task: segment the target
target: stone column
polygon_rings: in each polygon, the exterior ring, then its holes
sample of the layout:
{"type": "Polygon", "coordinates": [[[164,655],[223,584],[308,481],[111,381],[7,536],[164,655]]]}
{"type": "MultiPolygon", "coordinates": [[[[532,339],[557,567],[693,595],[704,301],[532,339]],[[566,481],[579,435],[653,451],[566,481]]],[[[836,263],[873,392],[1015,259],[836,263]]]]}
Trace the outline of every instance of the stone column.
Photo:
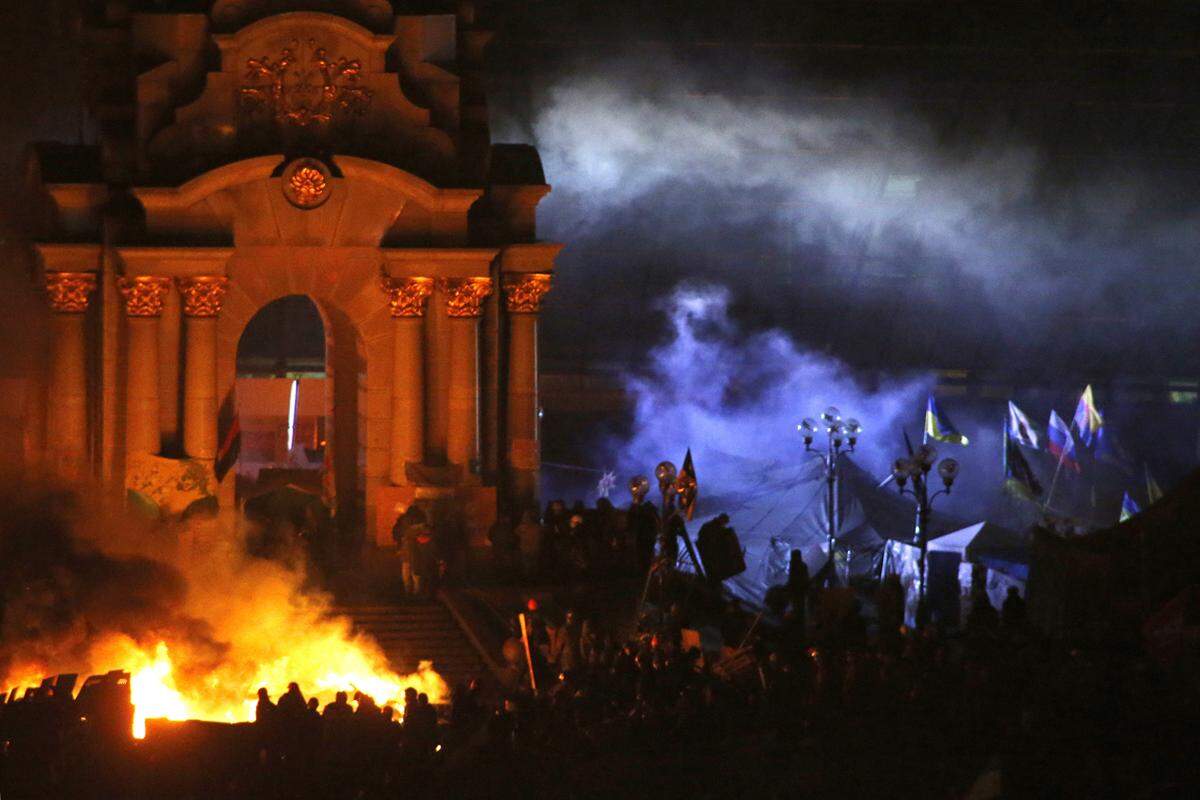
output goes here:
{"type": "Polygon", "coordinates": [[[143,454],[157,455],[160,449],[158,358],[158,326],[165,296],[171,285],[170,278],[154,276],[119,277],[117,284],[123,298],[127,318],[128,346],[126,357],[126,400],[125,445],[127,457],[143,454]]]}
{"type": "Polygon", "coordinates": [[[391,435],[390,480],[393,485],[407,485],[406,463],[422,463],[425,456],[425,433],[423,321],[427,300],[433,289],[433,279],[424,277],[396,278],[385,276],[381,278],[381,288],[387,294],[393,320],[392,422],[391,435]]]}
{"type": "Polygon", "coordinates": [[[180,297],[176,292],[167,292],[164,298],[164,305],[159,325],[158,337],[159,357],[159,403],[160,437],[164,447],[177,448],[180,443],[180,408],[179,401],[182,322],[181,318],[180,297]]]}
{"type": "Polygon", "coordinates": [[[228,279],[221,276],[199,276],[178,279],[177,283],[183,299],[183,312],[185,320],[185,353],[183,437],[184,451],[189,458],[211,461],[215,459],[217,450],[217,421],[218,409],[216,379],[216,354],[217,320],[228,285],[228,279]]]}
{"type": "Polygon", "coordinates": [[[543,273],[508,275],[503,286],[508,314],[507,409],[508,466],[512,499],[518,508],[528,507],[536,502],[540,457],[538,439],[537,321],[541,300],[550,289],[551,275],[543,273]]]}
{"type": "Polygon", "coordinates": [[[98,284],[94,273],[50,272],[46,274],[46,286],[52,312],[52,348],[46,420],[46,443],[47,461],[51,468],[65,477],[79,479],[85,476],[89,449],[85,313],[92,293],[98,284]]]}
{"type": "Polygon", "coordinates": [[[469,478],[471,466],[478,461],[479,423],[478,408],[478,327],[483,301],[492,292],[492,280],[486,277],[445,279],[443,286],[446,296],[446,306],[449,319],[449,348],[447,456],[450,463],[461,467],[463,479],[469,478]]]}

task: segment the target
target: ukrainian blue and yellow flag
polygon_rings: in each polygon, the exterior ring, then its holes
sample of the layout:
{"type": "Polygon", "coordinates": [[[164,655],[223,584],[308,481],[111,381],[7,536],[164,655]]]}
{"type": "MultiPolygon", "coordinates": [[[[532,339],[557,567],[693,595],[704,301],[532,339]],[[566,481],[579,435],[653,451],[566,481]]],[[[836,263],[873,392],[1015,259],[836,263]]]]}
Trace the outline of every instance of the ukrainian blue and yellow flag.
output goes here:
{"type": "Polygon", "coordinates": [[[1095,405],[1092,389],[1089,383],[1085,388],[1080,398],[1072,421],[1084,445],[1090,447],[1101,431],[1103,424],[1103,417],[1095,405]]]}
{"type": "Polygon", "coordinates": [[[926,438],[941,442],[950,443],[966,446],[969,442],[968,438],[957,430],[948,417],[940,412],[936,405],[933,395],[929,394],[925,417],[925,428],[924,433],[926,438]]]}

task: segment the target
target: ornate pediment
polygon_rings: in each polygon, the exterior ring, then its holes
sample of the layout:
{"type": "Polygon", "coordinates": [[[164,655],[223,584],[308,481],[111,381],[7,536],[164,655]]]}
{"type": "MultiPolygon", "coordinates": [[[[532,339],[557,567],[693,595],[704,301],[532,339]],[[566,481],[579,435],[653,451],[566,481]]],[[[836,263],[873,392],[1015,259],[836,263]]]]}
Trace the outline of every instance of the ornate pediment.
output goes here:
{"type": "Polygon", "coordinates": [[[371,102],[372,92],[359,83],[363,68],[361,59],[333,55],[313,37],[293,40],[273,58],[266,55],[246,59],[245,83],[239,89],[240,106],[245,124],[270,124],[303,128],[324,126],[365,114],[371,102]]]}
{"type": "Polygon", "coordinates": [[[164,183],[177,182],[223,164],[266,153],[301,152],[357,155],[396,165],[439,183],[454,179],[457,167],[458,111],[457,78],[430,64],[416,65],[414,74],[399,74],[388,56],[397,43],[397,33],[377,34],[345,18],[330,14],[302,12],[268,16],[230,33],[211,36],[220,53],[219,69],[206,74],[203,91],[195,100],[172,111],[172,121],[149,138],[146,149],[148,172],[164,183]],[[415,104],[402,88],[402,79],[419,93],[436,100],[425,107],[415,104]],[[439,90],[421,90],[423,80],[439,90]]]}

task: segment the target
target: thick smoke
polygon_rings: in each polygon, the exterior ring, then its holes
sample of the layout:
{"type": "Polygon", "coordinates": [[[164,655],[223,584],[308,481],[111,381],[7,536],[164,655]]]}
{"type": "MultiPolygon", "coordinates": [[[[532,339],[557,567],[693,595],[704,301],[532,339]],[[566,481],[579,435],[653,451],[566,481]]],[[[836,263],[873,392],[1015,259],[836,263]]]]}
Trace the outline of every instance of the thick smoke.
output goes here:
{"type": "MultiPolygon", "coordinates": [[[[1196,326],[1191,308],[1198,297],[1191,271],[1200,237],[1200,207],[1187,178],[1153,173],[1131,152],[1097,164],[998,115],[920,112],[920,98],[860,85],[849,96],[832,88],[773,80],[769,65],[743,65],[742,73],[768,76],[756,81],[707,76],[667,58],[578,66],[534,95],[530,120],[498,119],[498,134],[535,142],[555,190],[541,207],[541,235],[567,241],[555,302],[572,309],[585,304],[615,324],[600,329],[611,337],[586,355],[592,360],[636,358],[638,343],[656,334],[639,321],[644,293],[664,294],[680,279],[698,278],[730,285],[739,316],[783,327],[809,346],[831,347],[854,364],[900,361],[915,366],[1046,368],[1047,356],[1077,373],[1149,352],[1155,359],[1138,361],[1138,371],[1159,369],[1162,347],[1196,326]]],[[[550,319],[550,332],[571,333],[581,322],[550,319]]]]}
{"type": "MultiPolygon", "coordinates": [[[[679,461],[683,448],[773,459],[796,455],[796,421],[831,402],[862,419],[869,432],[862,455],[878,473],[902,449],[901,424],[917,436],[932,368],[995,369],[1018,385],[1073,387],[1118,375],[1161,376],[1194,372],[1196,354],[1177,346],[1198,332],[1193,308],[1200,290],[1191,272],[1200,237],[1200,205],[1188,178],[1156,174],[1133,152],[1097,163],[998,114],[976,113],[969,98],[962,109],[936,112],[894,86],[833,87],[779,80],[770,64],[742,64],[718,76],[664,57],[573,65],[532,94],[528,119],[498,118],[499,136],[536,143],[554,191],[541,205],[539,235],[567,242],[547,311],[544,346],[551,370],[557,357],[627,369],[636,414],[633,439],[608,461],[644,472],[663,457],[679,461]]],[[[963,490],[948,505],[972,517],[991,507],[1001,475],[1000,426],[1004,398],[970,404],[943,402],[972,439],[972,447],[942,449],[964,460],[963,490]]],[[[1043,420],[1052,401],[1068,415],[1075,399],[1038,396],[1029,410],[1043,420]]],[[[710,478],[720,459],[705,458],[710,478]]]]}
{"type": "Polygon", "coordinates": [[[679,464],[685,447],[691,448],[708,486],[733,487],[753,476],[742,473],[748,463],[795,462],[804,446],[795,425],[805,417],[817,418],[825,407],[837,406],[846,418],[855,417],[867,426],[863,451],[864,465],[878,471],[886,468],[889,453],[901,446],[900,427],[907,423],[913,434],[914,412],[930,381],[916,377],[868,386],[839,360],[800,349],[792,339],[777,329],[751,333],[743,330],[728,316],[728,289],[712,286],[686,286],[677,290],[660,306],[669,319],[672,333],[667,341],[650,353],[647,370],[627,376],[634,403],[634,432],[620,459],[623,466],[643,465],[645,471],[665,457],[679,464]],[[886,432],[887,443],[869,444],[886,432]]]}
{"type": "MultiPolygon", "coordinates": [[[[44,669],[83,672],[120,668],[121,664],[102,665],[95,649],[99,643],[119,639],[150,648],[163,638],[186,646],[199,666],[218,662],[226,648],[214,638],[208,623],[187,612],[188,586],[184,576],[169,563],[147,555],[103,551],[102,542],[121,550],[114,537],[121,535],[122,527],[102,524],[90,502],[85,515],[81,498],[73,493],[25,484],[6,491],[0,502],[6,510],[0,530],[0,675],[24,681],[44,669]]],[[[146,550],[153,550],[153,537],[149,535],[146,550]]]]}
{"type": "MultiPolygon", "coordinates": [[[[905,452],[904,431],[915,445],[920,443],[926,396],[933,382],[930,375],[867,378],[836,358],[800,348],[790,336],[780,330],[747,331],[729,316],[729,289],[708,285],[681,286],[660,303],[659,309],[669,320],[670,332],[665,342],[648,353],[647,368],[625,376],[633,402],[632,435],[610,441],[611,459],[627,476],[639,472],[650,475],[654,465],[665,458],[679,465],[686,449],[691,448],[706,496],[736,497],[751,489],[772,465],[792,465],[809,457],[795,425],[805,417],[817,418],[827,406],[836,406],[844,418],[856,418],[865,428],[853,459],[880,479],[888,475],[892,460],[905,452]]],[[[940,505],[973,519],[994,502],[1000,479],[1000,426],[959,413],[954,420],[974,437],[968,448],[940,444],[941,455],[958,458],[965,466],[955,494],[940,505]]],[[[702,503],[701,514],[715,514],[721,509],[702,503]]]]}

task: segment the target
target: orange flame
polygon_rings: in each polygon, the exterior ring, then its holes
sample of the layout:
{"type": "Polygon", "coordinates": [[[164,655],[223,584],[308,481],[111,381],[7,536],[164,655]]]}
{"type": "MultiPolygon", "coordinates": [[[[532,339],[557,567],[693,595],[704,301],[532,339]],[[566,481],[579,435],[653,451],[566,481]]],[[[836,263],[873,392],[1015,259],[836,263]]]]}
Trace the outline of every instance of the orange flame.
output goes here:
{"type": "Polygon", "coordinates": [[[134,737],[145,737],[147,719],[196,720],[235,722],[253,721],[257,690],[262,686],[276,699],[293,680],[307,697],[315,696],[322,705],[332,702],[337,692],[363,691],[380,705],[401,703],[407,687],[426,694],[433,704],[447,701],[449,689],[430,661],[420,661],[416,672],[405,675],[393,671],[384,652],[374,640],[355,632],[348,617],[333,615],[328,595],[304,590],[303,573],[273,562],[244,558],[235,538],[201,530],[189,530],[199,544],[175,552],[174,563],[187,578],[188,591],[182,612],[204,629],[163,630],[148,640],[137,641],[123,634],[107,633],[88,643],[83,657],[73,652],[68,663],[40,663],[40,659],[11,665],[0,688],[39,685],[41,677],[66,672],[98,674],[117,669],[131,673],[131,700],[135,708],[134,737]]]}
{"type": "MultiPolygon", "coordinates": [[[[249,670],[229,659],[198,679],[186,679],[179,674],[168,643],[161,640],[148,652],[126,638],[111,639],[98,649],[108,651],[99,663],[106,665],[97,672],[116,667],[129,671],[134,718],[132,735],[139,740],[146,736],[146,720],[153,719],[245,722],[254,721],[257,689],[264,686],[275,699],[295,680],[307,697],[316,697],[322,705],[333,701],[338,691],[362,692],[372,697],[379,705],[392,704],[401,716],[404,691],[410,687],[429,696],[432,703],[446,702],[450,690],[429,661],[420,661],[417,672],[403,676],[390,670],[378,648],[368,640],[353,641],[319,637],[295,644],[294,650],[272,662],[259,664],[249,670]]],[[[19,687],[39,684],[42,675],[54,672],[27,665],[8,685],[19,687]]]]}
{"type": "Polygon", "coordinates": [[[158,642],[152,655],[140,653],[143,665],[131,672],[132,701],[135,708],[133,736],[140,739],[146,736],[146,720],[158,718],[178,721],[192,719],[226,722],[254,721],[257,688],[264,687],[276,698],[285,690],[288,682],[296,681],[308,697],[316,697],[323,705],[333,701],[337,691],[360,691],[372,697],[379,705],[394,704],[401,713],[404,690],[410,687],[427,694],[434,704],[448,699],[448,687],[429,661],[420,662],[417,673],[399,675],[379,665],[371,651],[346,642],[326,649],[320,642],[313,642],[272,664],[262,664],[252,680],[240,682],[240,689],[233,693],[238,699],[216,699],[231,697],[223,668],[211,673],[199,688],[184,694],[176,684],[169,650],[166,642],[158,642]]]}

